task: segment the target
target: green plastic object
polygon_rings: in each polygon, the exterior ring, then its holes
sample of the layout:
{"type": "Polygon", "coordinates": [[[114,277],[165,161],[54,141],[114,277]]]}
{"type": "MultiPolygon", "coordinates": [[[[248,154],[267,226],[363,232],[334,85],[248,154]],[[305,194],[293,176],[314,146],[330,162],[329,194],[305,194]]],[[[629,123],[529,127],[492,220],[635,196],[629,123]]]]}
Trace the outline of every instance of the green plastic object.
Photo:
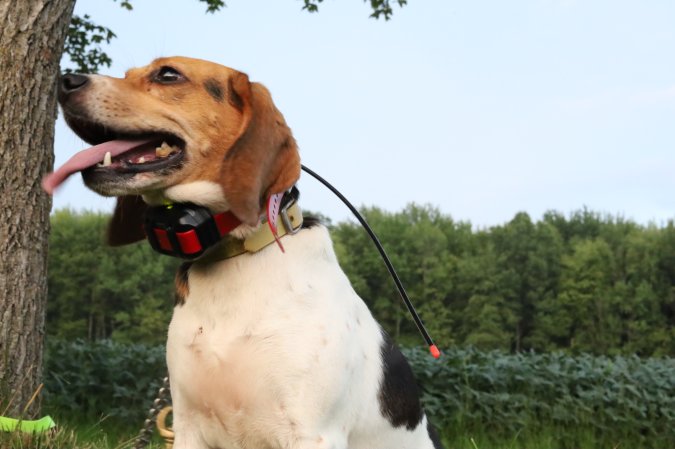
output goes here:
{"type": "Polygon", "coordinates": [[[38,420],[21,420],[0,416],[0,431],[7,432],[12,432],[18,429],[23,432],[28,433],[42,433],[56,426],[56,424],[50,416],[46,416],[38,420]]]}

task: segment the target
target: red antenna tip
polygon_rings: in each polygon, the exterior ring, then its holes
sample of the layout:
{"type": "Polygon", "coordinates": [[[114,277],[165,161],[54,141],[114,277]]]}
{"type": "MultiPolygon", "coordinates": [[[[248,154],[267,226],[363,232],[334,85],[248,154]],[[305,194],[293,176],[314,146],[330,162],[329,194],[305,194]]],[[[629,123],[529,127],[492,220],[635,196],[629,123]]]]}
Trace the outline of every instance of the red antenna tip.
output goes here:
{"type": "Polygon", "coordinates": [[[439,359],[441,354],[440,350],[438,348],[435,344],[433,344],[429,346],[429,349],[431,354],[435,359],[439,359]]]}

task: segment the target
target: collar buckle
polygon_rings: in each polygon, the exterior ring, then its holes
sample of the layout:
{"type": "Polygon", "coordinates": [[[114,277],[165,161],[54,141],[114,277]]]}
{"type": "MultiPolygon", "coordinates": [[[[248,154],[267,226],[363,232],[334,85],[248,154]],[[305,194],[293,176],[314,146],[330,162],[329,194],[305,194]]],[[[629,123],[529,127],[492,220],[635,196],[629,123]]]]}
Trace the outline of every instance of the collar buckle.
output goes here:
{"type": "Polygon", "coordinates": [[[297,233],[301,229],[303,220],[302,219],[302,213],[299,206],[293,207],[297,202],[299,195],[297,187],[293,186],[293,188],[284,195],[284,201],[280,208],[279,215],[286,230],[286,233],[292,235],[297,233]]]}

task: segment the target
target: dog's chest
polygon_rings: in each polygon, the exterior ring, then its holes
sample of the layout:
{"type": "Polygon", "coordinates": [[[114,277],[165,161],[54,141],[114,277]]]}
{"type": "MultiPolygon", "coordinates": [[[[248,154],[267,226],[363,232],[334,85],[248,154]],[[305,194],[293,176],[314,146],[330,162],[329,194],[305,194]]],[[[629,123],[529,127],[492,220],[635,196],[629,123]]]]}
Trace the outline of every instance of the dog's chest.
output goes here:
{"type": "Polygon", "coordinates": [[[230,447],[265,446],[270,441],[254,441],[257,434],[284,440],[300,437],[303,430],[296,423],[327,418],[317,416],[316,410],[331,410],[331,419],[344,421],[348,428],[356,418],[348,413],[349,405],[369,391],[375,392],[379,377],[379,328],[338,267],[332,249],[285,242],[287,249],[284,255],[275,247],[267,247],[263,253],[225,261],[208,267],[191,267],[188,279],[189,292],[184,305],[176,307],[169,331],[167,353],[176,410],[189,410],[192,423],[201,427],[204,434],[214,433],[213,439],[221,445],[224,438],[239,442],[230,447]],[[279,429],[280,436],[269,429],[279,429]],[[248,445],[240,443],[251,438],[248,445]]]}

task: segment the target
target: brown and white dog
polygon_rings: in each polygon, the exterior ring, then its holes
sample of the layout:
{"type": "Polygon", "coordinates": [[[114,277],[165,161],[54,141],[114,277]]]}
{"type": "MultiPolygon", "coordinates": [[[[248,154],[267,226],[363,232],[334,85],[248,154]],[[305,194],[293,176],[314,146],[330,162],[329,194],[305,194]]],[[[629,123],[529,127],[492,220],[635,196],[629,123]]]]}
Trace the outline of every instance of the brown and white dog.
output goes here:
{"type": "MultiPolygon", "coordinates": [[[[407,361],[382,330],[340,269],[326,228],[315,223],[283,238],[284,253],[274,244],[230,258],[207,257],[183,265],[176,276],[177,300],[168,334],[167,351],[174,410],[175,449],[440,449],[440,444],[421,407],[418,389],[407,361]]],[[[157,59],[146,67],[129,70],[123,79],[94,75],[64,75],[58,95],[66,121],[76,134],[95,147],[80,152],[42,182],[50,193],[70,175],[80,170],[88,187],[103,195],[119,197],[108,235],[111,245],[127,244],[143,239],[142,222],[146,205],[188,202],[204,206],[216,213],[231,211],[241,222],[229,239],[246,240],[263,229],[264,205],[271,195],[289,190],[300,177],[300,160],[294,138],[266,88],[237,71],[202,60],[175,57],[157,59]]]]}

